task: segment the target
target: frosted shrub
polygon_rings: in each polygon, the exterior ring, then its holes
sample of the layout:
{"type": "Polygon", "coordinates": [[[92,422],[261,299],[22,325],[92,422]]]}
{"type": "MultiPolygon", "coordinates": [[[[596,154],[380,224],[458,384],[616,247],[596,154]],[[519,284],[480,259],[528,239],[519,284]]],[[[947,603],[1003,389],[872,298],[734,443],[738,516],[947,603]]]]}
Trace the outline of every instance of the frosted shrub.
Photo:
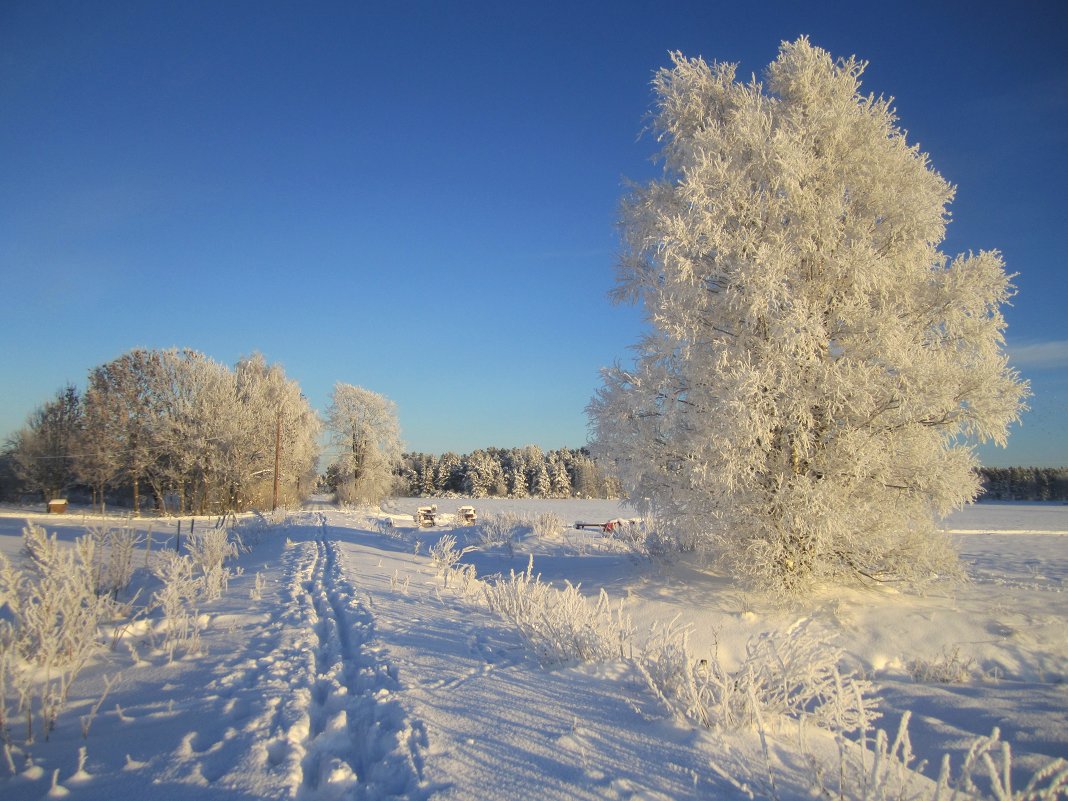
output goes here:
{"type": "Polygon", "coordinates": [[[617,607],[612,607],[603,589],[596,604],[590,604],[579,592],[579,586],[566,583],[563,591],[541,581],[540,574],[533,574],[533,556],[525,572],[511,571],[508,579],[502,578],[484,585],[485,598],[492,609],[513,622],[544,665],[623,658],[632,634],[632,625],[622,608],[622,603],[617,607]]]}
{"type": "Polygon", "coordinates": [[[1062,801],[1068,794],[1068,761],[1061,759],[1050,760],[1032,775],[1022,790],[1012,790],[1012,758],[1009,744],[1000,740],[1000,732],[996,727],[990,736],[974,739],[958,774],[954,777],[949,754],[944,755],[935,788],[917,779],[927,763],[917,760],[912,752],[908,729],[910,713],[905,711],[893,741],[884,730],[877,730],[873,738],[862,736],[856,743],[838,734],[838,765],[827,765],[808,753],[813,789],[820,797],[867,801],[1062,801]]]}
{"type": "Polygon", "coordinates": [[[457,550],[455,536],[448,534],[443,536],[429,549],[428,554],[434,562],[442,571],[445,588],[449,586],[451,577],[456,577],[460,582],[460,590],[465,593],[470,582],[475,576],[474,566],[469,564],[460,564],[460,558],[475,549],[472,545],[457,550]]]}
{"type": "Polygon", "coordinates": [[[197,576],[193,559],[188,556],[167,552],[154,564],[153,571],[163,586],[153,596],[154,604],[162,610],[164,621],[164,646],[169,660],[173,661],[176,650],[180,645],[186,645],[190,651],[195,650],[193,646],[197,639],[197,614],[195,610],[190,611],[194,603],[201,594],[204,583],[204,575],[197,576]]]}
{"type": "Polygon", "coordinates": [[[1033,774],[1023,789],[1018,791],[1013,791],[1011,778],[1012,758],[1010,744],[1000,740],[999,728],[994,728],[990,736],[974,740],[962,766],[959,777],[953,782],[948,754],[944,757],[939,782],[939,793],[935,800],[959,797],[958,790],[975,798],[990,798],[999,801],[1061,801],[1068,796],[1068,761],[1061,759],[1051,760],[1033,774]],[[976,782],[976,778],[989,783],[990,792],[985,796],[976,782]],[[949,787],[955,788],[951,794],[944,791],[949,787]]]}
{"type": "Polygon", "coordinates": [[[446,534],[428,549],[428,554],[436,565],[446,570],[454,567],[463,555],[474,549],[470,546],[460,549],[456,549],[456,537],[450,534],[446,534]]]}
{"type": "Polygon", "coordinates": [[[0,596],[9,613],[0,631],[0,668],[2,682],[14,685],[19,693],[18,714],[26,719],[26,742],[34,741],[34,707],[41,732],[46,736],[54,729],[59,715],[66,704],[71,684],[96,652],[101,649],[100,626],[119,611],[110,597],[97,595],[94,579],[95,543],[91,537],[81,537],[70,547],[60,547],[55,535],[50,537],[39,527],[31,525],[24,529],[23,538],[27,560],[25,569],[17,569],[0,553],[0,596]],[[32,672],[23,666],[31,663],[37,670],[32,672]]]}
{"type": "Polygon", "coordinates": [[[264,590],[266,586],[266,580],[262,572],[257,571],[254,580],[254,584],[249,593],[250,600],[258,601],[262,600],[264,590]]]}
{"type": "Polygon", "coordinates": [[[220,597],[225,591],[232,573],[224,564],[226,559],[238,556],[237,542],[231,541],[229,531],[224,528],[215,528],[189,535],[188,550],[193,565],[202,575],[202,589],[205,600],[213,600],[220,597]]]}
{"type": "Polygon", "coordinates": [[[930,661],[920,658],[910,661],[907,666],[907,670],[914,680],[920,682],[955,683],[964,683],[972,680],[975,670],[975,663],[973,659],[962,659],[957,648],[950,652],[944,647],[941,657],[930,661]]]}
{"type": "Polygon", "coordinates": [[[531,523],[533,534],[544,537],[552,537],[559,533],[567,525],[555,512],[548,512],[540,513],[532,517],[531,523]]]}
{"type": "Polygon", "coordinates": [[[95,542],[89,537],[78,538],[72,547],[60,547],[54,534],[50,538],[41,527],[26,526],[23,534],[29,569],[17,571],[5,567],[1,573],[16,584],[1,593],[11,611],[22,656],[42,666],[84,662],[99,645],[98,636],[99,624],[114,614],[116,608],[110,599],[97,596],[94,578],[95,542]]]}
{"type": "MultiPolygon", "coordinates": [[[[14,635],[11,624],[7,621],[0,621],[0,743],[5,749],[9,748],[11,741],[11,734],[9,726],[17,711],[9,707],[9,697],[13,696],[13,691],[20,677],[18,668],[15,659],[14,635]]],[[[10,773],[15,773],[13,768],[10,773]]]]}
{"type": "Polygon", "coordinates": [[[96,558],[94,586],[98,593],[108,593],[117,598],[119,593],[129,586],[133,573],[133,559],[135,548],[142,541],[138,533],[128,528],[112,529],[97,527],[88,530],[87,535],[94,541],[96,558]]]}
{"type": "Polygon", "coordinates": [[[738,670],[731,672],[724,668],[714,653],[706,658],[696,658],[689,646],[689,628],[676,626],[674,621],[668,625],[655,627],[650,641],[637,660],[637,667],[654,693],[676,714],[707,727],[735,728],[778,717],[803,718],[835,732],[863,732],[873,714],[867,710],[863,697],[870,689],[870,683],[839,672],[840,652],[824,643],[804,624],[787,632],[763,635],[748,642],[746,658],[738,670]]]}
{"type": "Polygon", "coordinates": [[[497,514],[482,520],[477,527],[479,539],[482,545],[489,546],[510,542],[517,537],[521,530],[522,524],[521,518],[515,514],[506,512],[497,514]]]}
{"type": "Polygon", "coordinates": [[[525,533],[532,533],[541,537],[553,537],[566,527],[565,522],[555,513],[550,511],[531,515],[519,515],[510,512],[498,513],[481,521],[477,527],[479,543],[488,546],[502,544],[511,545],[525,533]]]}

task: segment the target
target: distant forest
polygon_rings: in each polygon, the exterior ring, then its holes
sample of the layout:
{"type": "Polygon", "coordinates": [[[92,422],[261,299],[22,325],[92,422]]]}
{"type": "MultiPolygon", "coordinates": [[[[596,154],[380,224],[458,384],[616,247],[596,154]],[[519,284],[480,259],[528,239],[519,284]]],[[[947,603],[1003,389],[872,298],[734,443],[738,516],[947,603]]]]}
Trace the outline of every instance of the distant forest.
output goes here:
{"type": "MultiPolygon", "coordinates": [[[[405,453],[396,472],[396,494],[412,497],[431,497],[436,496],[565,498],[570,497],[613,498],[622,496],[619,484],[613,477],[605,475],[586,449],[565,449],[543,452],[536,445],[513,449],[488,448],[461,455],[450,453],[439,455],[420,453],[405,453]]],[[[982,467],[978,470],[983,488],[979,501],[1068,501],[1068,467],[1052,468],[1020,467],[982,467]]]]}
{"type": "Polygon", "coordinates": [[[981,467],[979,471],[984,490],[979,500],[1048,501],[1068,501],[1068,468],[1009,467],[1005,468],[981,467]]]}
{"type": "Polygon", "coordinates": [[[397,494],[413,497],[459,495],[471,497],[556,498],[582,497],[593,498],[613,498],[621,496],[618,482],[610,476],[605,476],[587,450],[566,448],[544,452],[537,446],[530,445],[513,449],[488,448],[461,455],[449,452],[439,455],[420,453],[405,453],[397,472],[397,494]]]}

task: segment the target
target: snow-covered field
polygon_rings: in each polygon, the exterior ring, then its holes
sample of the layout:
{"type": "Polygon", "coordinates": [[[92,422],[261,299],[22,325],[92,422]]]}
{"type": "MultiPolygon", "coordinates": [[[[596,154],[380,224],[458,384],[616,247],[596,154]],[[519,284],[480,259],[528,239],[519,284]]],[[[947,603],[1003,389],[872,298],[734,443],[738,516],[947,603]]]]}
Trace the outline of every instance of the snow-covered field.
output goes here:
{"type": "MultiPolygon", "coordinates": [[[[453,528],[448,517],[462,504],[474,503],[482,518],[501,512],[530,516],[552,512],[568,523],[630,516],[615,503],[602,501],[400,499],[383,514],[345,511],[320,501],[261,530],[223,598],[200,605],[201,648],[169,662],[161,647],[161,622],[155,616],[134,626],[80,676],[51,738],[23,747],[19,720],[10,721],[13,769],[0,759],[0,797],[8,801],[66,795],[84,799],[145,798],[394,798],[493,799],[812,797],[813,760],[830,751],[818,736],[801,749],[797,732],[771,731],[764,743],[752,728],[716,732],[673,718],[626,659],[544,668],[516,629],[488,608],[476,584],[453,578],[448,587],[427,551],[446,533],[473,543],[474,530],[453,528]],[[447,521],[435,529],[415,530],[410,517],[417,506],[435,502],[447,521]],[[108,679],[113,685],[82,735],[108,679]]],[[[568,528],[540,536],[528,530],[505,545],[483,546],[463,556],[481,578],[525,569],[532,554],[535,572],[557,585],[570,580],[591,600],[603,589],[634,621],[638,649],[654,622],[689,624],[694,655],[715,656],[731,670],[743,661],[750,638],[803,626],[843,649],[845,666],[866,675],[881,699],[879,727],[894,733],[902,714],[910,709],[912,746],[934,778],[944,751],[959,765],[970,742],[997,727],[1012,744],[1016,784],[1052,757],[1068,757],[1068,505],[981,504],[946,519],[970,578],[966,584],[936,584],[920,596],[891,585],[827,590],[790,605],[744,592],[713,568],[687,557],[649,560],[617,540],[568,528]]],[[[85,531],[82,515],[36,516],[11,507],[0,510],[0,550],[17,559],[24,523],[33,519],[69,542],[85,531]]],[[[175,522],[154,521],[152,554],[138,546],[134,584],[146,599],[159,585],[144,567],[174,545],[175,522]]]]}

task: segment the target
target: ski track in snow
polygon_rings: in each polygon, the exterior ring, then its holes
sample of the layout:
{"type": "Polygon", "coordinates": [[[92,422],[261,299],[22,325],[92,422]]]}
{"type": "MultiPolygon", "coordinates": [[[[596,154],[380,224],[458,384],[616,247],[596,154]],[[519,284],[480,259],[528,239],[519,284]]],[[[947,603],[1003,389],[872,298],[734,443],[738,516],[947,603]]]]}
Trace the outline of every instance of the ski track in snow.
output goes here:
{"type": "Polygon", "coordinates": [[[281,611],[250,650],[234,659],[227,677],[213,681],[208,692],[217,692],[216,709],[218,719],[230,722],[219,739],[211,741],[198,732],[187,733],[174,753],[164,778],[202,785],[220,784],[268,796],[307,800],[404,798],[421,799],[429,795],[421,780],[425,730],[419,723],[410,721],[395,695],[399,689],[396,671],[374,643],[374,618],[359,601],[345,574],[336,543],[330,540],[324,515],[312,514],[316,539],[292,544],[284,555],[284,603],[281,611]],[[275,780],[264,786],[264,775],[275,780]]]}

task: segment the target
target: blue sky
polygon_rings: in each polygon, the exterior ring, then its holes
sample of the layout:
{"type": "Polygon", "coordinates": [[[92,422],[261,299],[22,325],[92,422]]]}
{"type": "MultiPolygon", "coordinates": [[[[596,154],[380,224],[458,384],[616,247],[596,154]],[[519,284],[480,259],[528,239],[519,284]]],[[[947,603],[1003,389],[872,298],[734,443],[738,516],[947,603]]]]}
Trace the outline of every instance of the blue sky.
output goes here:
{"type": "Polygon", "coordinates": [[[394,399],[409,449],[433,452],[513,445],[578,446],[586,442],[585,406],[599,382],[598,369],[627,355],[641,328],[640,310],[609,305],[617,245],[616,212],[626,179],[648,180],[655,142],[638,136],[652,101],[650,79],[672,50],[740,64],[740,75],[759,72],[775,57],[779,43],[804,34],[839,57],[854,54],[870,62],[864,88],[894,97],[902,125],[958,190],[945,251],[1000,248],[1020,290],[1007,315],[1014,363],[1034,386],[1033,407],[1005,449],[983,449],[986,464],[1068,464],[1068,317],[1062,265],[1068,179],[1068,12],[1064,3],[724,4],[709,2],[513,3],[5,2],[0,13],[0,438],[12,433],[32,410],[68,381],[83,386],[87,371],[133,347],[192,347],[228,364],[257,349],[299,381],[313,405],[324,410],[334,381],[360,384],[394,399]]]}

